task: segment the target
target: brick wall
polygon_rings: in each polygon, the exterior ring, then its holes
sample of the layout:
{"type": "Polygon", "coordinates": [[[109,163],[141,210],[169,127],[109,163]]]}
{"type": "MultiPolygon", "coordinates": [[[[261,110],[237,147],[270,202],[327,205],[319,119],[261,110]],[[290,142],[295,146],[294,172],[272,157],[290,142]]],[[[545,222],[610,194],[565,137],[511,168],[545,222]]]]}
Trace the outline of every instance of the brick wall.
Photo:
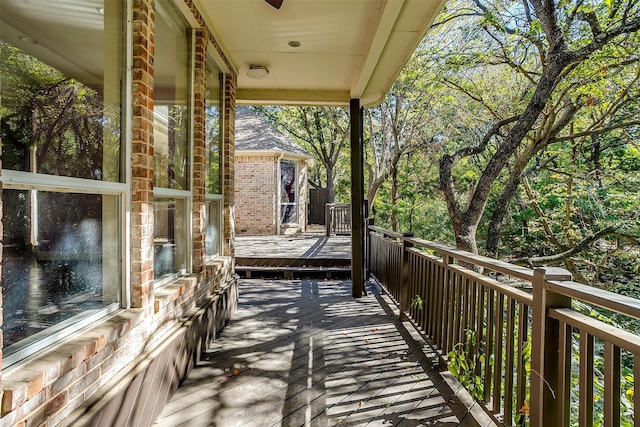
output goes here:
{"type": "Polygon", "coordinates": [[[235,161],[235,188],[236,230],[237,234],[256,235],[272,235],[277,233],[277,190],[279,183],[279,178],[277,174],[277,166],[278,156],[245,156],[237,155],[235,161]]]}
{"type": "MultiPolygon", "coordinates": [[[[252,235],[276,235],[278,230],[279,212],[278,188],[280,181],[278,174],[278,164],[279,154],[261,156],[253,155],[237,155],[235,162],[235,192],[236,230],[237,234],[252,235]]],[[[300,159],[297,163],[298,180],[297,185],[298,209],[298,224],[281,225],[280,234],[288,234],[306,230],[307,202],[307,170],[306,161],[300,159]]]]}
{"type": "Polygon", "coordinates": [[[233,260],[235,256],[235,249],[234,245],[235,233],[236,228],[235,223],[236,214],[235,209],[235,102],[237,78],[235,74],[225,74],[224,99],[223,126],[223,161],[224,165],[223,178],[224,216],[224,255],[229,257],[233,260]]]}
{"type": "Polygon", "coordinates": [[[147,307],[152,304],[149,294],[153,287],[153,119],[153,62],[154,48],[153,39],[155,12],[155,0],[134,0],[133,4],[132,41],[133,66],[132,73],[132,119],[131,192],[132,196],[131,207],[131,306],[138,308],[147,307]]]}
{"type": "Polygon", "coordinates": [[[206,49],[209,39],[208,31],[198,29],[195,33],[194,49],[195,53],[194,76],[194,130],[193,139],[194,143],[193,152],[193,214],[192,218],[193,234],[193,253],[192,268],[194,273],[200,273],[203,269],[205,264],[206,206],[205,202],[207,167],[207,157],[205,137],[206,133],[205,128],[206,84],[207,80],[206,67],[206,49]]]}

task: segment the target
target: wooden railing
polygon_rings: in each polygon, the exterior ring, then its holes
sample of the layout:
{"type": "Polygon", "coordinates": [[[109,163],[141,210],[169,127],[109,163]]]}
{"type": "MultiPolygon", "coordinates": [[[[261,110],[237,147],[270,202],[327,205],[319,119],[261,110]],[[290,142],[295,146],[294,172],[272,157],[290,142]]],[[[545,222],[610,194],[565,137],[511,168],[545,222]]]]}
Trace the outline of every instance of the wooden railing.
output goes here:
{"type": "Polygon", "coordinates": [[[640,400],[640,390],[634,394],[630,377],[640,378],[640,337],[599,319],[583,314],[585,307],[593,313],[616,312],[629,319],[640,319],[640,301],[574,282],[566,271],[558,268],[538,268],[534,270],[462,251],[416,238],[407,233],[401,234],[368,225],[367,267],[399,305],[401,316],[411,321],[440,351],[443,363],[455,364],[455,369],[472,395],[496,421],[506,426],[518,425],[547,426],[640,425],[640,416],[634,419],[633,408],[640,400]],[[621,375],[621,359],[624,354],[626,362],[633,365],[631,375],[621,375]],[[628,405],[621,405],[621,398],[630,400],[628,405]],[[509,283],[499,279],[510,278],[509,283]]]}
{"type": "Polygon", "coordinates": [[[351,204],[326,204],[325,206],[326,236],[329,237],[333,235],[351,235],[351,204]]]}

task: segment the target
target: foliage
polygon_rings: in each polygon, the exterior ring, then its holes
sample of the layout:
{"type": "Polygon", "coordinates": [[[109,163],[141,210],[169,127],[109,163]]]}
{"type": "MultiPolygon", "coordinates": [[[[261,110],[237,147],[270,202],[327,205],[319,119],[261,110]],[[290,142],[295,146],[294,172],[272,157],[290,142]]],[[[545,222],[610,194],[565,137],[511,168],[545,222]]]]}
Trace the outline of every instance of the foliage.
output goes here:
{"type": "Polygon", "coordinates": [[[471,395],[473,397],[480,400],[484,399],[484,393],[483,378],[476,370],[476,364],[483,364],[486,362],[484,354],[476,355],[471,344],[475,342],[475,331],[466,330],[466,342],[457,343],[452,351],[447,354],[447,365],[449,370],[460,382],[471,395]]]}
{"type": "Polygon", "coordinates": [[[255,107],[254,110],[267,118],[274,126],[290,135],[308,152],[313,155],[315,162],[313,169],[309,173],[311,182],[318,187],[323,187],[329,189],[329,203],[336,201],[336,186],[340,189],[337,199],[343,202],[349,202],[347,187],[350,180],[349,154],[347,149],[349,145],[350,135],[349,127],[350,121],[348,110],[343,108],[333,107],[255,107]]]}
{"type": "Polygon", "coordinates": [[[3,142],[3,167],[8,169],[37,171],[43,173],[92,179],[118,181],[120,176],[119,163],[120,131],[119,126],[119,107],[107,104],[97,91],[70,78],[17,48],[0,42],[0,70],[2,93],[2,104],[0,115],[2,119],[0,135],[3,142]]]}

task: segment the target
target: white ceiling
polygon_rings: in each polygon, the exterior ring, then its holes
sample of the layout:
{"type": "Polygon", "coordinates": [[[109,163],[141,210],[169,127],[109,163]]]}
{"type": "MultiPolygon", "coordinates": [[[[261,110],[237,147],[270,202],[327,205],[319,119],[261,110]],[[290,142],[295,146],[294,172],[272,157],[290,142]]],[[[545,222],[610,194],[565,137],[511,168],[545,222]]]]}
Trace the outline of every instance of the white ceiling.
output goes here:
{"type": "Polygon", "coordinates": [[[428,29],[445,0],[285,0],[279,11],[262,0],[195,0],[205,19],[229,56],[238,73],[237,102],[241,104],[328,104],[348,105],[350,98],[359,98],[364,106],[379,102],[428,29]],[[268,76],[261,79],[252,79],[246,75],[251,64],[264,65],[270,70],[268,76]],[[302,45],[296,48],[288,46],[289,41],[297,41],[302,45]]]}
{"type": "MultiPolygon", "coordinates": [[[[92,46],[101,46],[104,38],[103,22],[104,16],[97,10],[104,6],[101,0],[0,0],[0,40],[13,45],[83,82],[89,84],[102,81],[104,64],[101,51],[92,48],[92,46]]],[[[117,40],[117,34],[108,34],[112,38],[117,40]]]]}

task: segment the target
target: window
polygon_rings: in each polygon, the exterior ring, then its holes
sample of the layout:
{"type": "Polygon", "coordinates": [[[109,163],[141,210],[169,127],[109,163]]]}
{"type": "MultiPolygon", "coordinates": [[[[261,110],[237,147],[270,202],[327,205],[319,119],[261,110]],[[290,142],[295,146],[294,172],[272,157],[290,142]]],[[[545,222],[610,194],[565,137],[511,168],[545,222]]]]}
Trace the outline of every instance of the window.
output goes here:
{"type": "Polygon", "coordinates": [[[122,182],[121,117],[120,107],[122,72],[122,11],[120,2],[106,2],[100,11],[88,4],[80,21],[64,4],[37,2],[4,2],[0,32],[0,83],[1,114],[3,209],[2,293],[4,322],[3,365],[7,366],[52,343],[119,307],[121,283],[121,201],[127,187],[122,182]]]}
{"type": "Polygon", "coordinates": [[[223,224],[222,205],[222,176],[223,164],[221,131],[222,127],[222,110],[223,100],[221,88],[224,82],[224,76],[216,66],[213,59],[209,57],[207,71],[207,87],[205,133],[206,150],[208,154],[206,185],[206,192],[205,196],[207,209],[207,216],[205,242],[205,253],[207,258],[218,256],[222,253],[223,224]]]}
{"type": "Polygon", "coordinates": [[[191,31],[168,2],[159,1],[157,5],[156,20],[154,69],[156,73],[154,79],[154,239],[154,275],[156,283],[164,282],[177,275],[185,273],[188,264],[189,232],[189,217],[186,213],[190,202],[190,158],[192,109],[190,100],[191,70],[190,40],[191,31]]]}
{"type": "Polygon", "coordinates": [[[182,274],[186,272],[186,256],[185,252],[187,247],[186,242],[187,238],[186,231],[187,217],[186,200],[181,198],[164,198],[156,197],[154,200],[154,274],[156,279],[160,280],[171,277],[176,273],[182,274]]]}
{"type": "Polygon", "coordinates": [[[207,220],[205,242],[205,248],[206,256],[210,258],[222,255],[222,240],[223,236],[222,221],[222,200],[218,199],[208,199],[206,203],[207,220]]]}
{"type": "Polygon", "coordinates": [[[296,162],[292,160],[280,160],[280,224],[288,224],[297,223],[297,195],[296,162]]]}

